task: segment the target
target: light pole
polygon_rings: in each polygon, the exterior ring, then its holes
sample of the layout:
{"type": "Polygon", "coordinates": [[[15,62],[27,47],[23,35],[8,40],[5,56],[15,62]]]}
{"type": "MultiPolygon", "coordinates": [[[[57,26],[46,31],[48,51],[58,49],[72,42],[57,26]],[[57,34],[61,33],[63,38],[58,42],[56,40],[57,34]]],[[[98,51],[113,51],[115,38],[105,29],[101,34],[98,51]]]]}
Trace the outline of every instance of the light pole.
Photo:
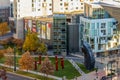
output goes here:
{"type": "Polygon", "coordinates": [[[14,45],[14,71],[16,71],[16,49],[14,45]]]}

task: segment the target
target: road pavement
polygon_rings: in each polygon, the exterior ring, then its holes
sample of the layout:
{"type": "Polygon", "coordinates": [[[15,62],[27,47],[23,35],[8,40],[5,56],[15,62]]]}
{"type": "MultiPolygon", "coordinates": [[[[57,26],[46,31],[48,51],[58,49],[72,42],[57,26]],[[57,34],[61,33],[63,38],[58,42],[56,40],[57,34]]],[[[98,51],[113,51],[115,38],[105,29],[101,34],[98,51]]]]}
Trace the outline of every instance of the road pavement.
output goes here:
{"type": "Polygon", "coordinates": [[[35,80],[35,79],[23,76],[13,73],[7,73],[7,80],[35,80]]]}
{"type": "Polygon", "coordinates": [[[10,37],[13,37],[13,33],[10,32],[2,36],[0,36],[0,40],[3,40],[10,37]]]}

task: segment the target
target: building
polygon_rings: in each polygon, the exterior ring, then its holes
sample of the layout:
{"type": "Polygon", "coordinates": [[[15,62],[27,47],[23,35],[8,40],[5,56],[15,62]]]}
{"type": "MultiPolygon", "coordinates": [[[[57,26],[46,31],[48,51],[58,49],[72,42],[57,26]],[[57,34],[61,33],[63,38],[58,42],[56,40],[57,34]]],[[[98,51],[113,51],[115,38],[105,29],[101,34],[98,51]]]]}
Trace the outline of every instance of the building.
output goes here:
{"type": "Polygon", "coordinates": [[[8,0],[1,0],[0,3],[0,22],[4,21],[2,22],[7,21],[8,22],[9,21],[10,11],[10,1],[8,0]]]}
{"type": "Polygon", "coordinates": [[[118,21],[116,24],[118,29],[120,29],[120,15],[119,17],[120,11],[120,0],[110,0],[112,1],[107,2],[109,1],[102,1],[99,3],[108,13],[118,21]]]}
{"type": "Polygon", "coordinates": [[[14,0],[13,5],[13,15],[15,19],[16,32],[17,33],[13,36],[17,38],[22,38],[23,40],[23,17],[29,17],[27,16],[37,17],[39,16],[46,17],[50,15],[53,15],[55,13],[59,14],[60,13],[69,13],[76,12],[80,12],[80,13],[84,11],[84,3],[85,1],[89,2],[100,1],[98,0],[14,0]],[[22,34],[19,34],[20,33],[22,34]]]}
{"type": "Polygon", "coordinates": [[[53,40],[52,36],[52,32],[53,18],[51,17],[49,18],[45,17],[47,18],[37,17],[39,18],[33,17],[24,17],[24,39],[25,37],[25,36],[29,29],[31,32],[37,32],[39,39],[44,42],[44,43],[48,45],[48,47],[52,46],[53,41],[52,38],[53,40]]]}
{"type": "Polygon", "coordinates": [[[14,11],[13,9],[14,12],[13,12],[15,20],[16,28],[16,35],[15,33],[14,37],[23,39],[24,37],[24,32],[23,25],[24,27],[23,18],[25,17],[32,16],[33,17],[42,16],[46,17],[47,15],[51,15],[52,13],[52,0],[14,0],[13,5],[14,9],[13,7],[14,11]]]}
{"type": "Polygon", "coordinates": [[[67,20],[68,28],[67,32],[68,36],[68,47],[69,53],[72,53],[79,52],[79,36],[78,38],[79,34],[79,18],[80,14],[72,14],[74,15],[70,14],[72,15],[67,16],[67,20]]]}
{"type": "Polygon", "coordinates": [[[54,54],[66,54],[68,49],[67,48],[67,26],[66,19],[67,19],[66,15],[62,14],[57,14],[53,16],[53,46],[54,52],[53,50],[54,54]]]}
{"type": "Polygon", "coordinates": [[[53,5],[53,12],[56,13],[64,13],[77,12],[83,12],[84,10],[84,2],[91,2],[100,1],[98,0],[54,0],[53,5]],[[57,6],[57,7],[56,8],[56,6],[57,6]]]}
{"type": "Polygon", "coordinates": [[[10,1],[10,17],[13,17],[13,1],[10,1]]]}
{"type": "Polygon", "coordinates": [[[80,19],[80,35],[79,37],[80,41],[79,39],[80,43],[80,48],[82,47],[81,44],[82,46],[81,40],[82,40],[84,40],[88,42],[91,46],[93,50],[94,53],[97,53],[98,56],[100,54],[101,56],[101,53],[107,51],[111,51],[119,49],[120,39],[120,35],[118,30],[117,32],[116,24],[115,26],[116,20],[109,15],[108,12],[107,12],[97,3],[90,3],[92,4],[85,3],[85,5],[84,16],[81,16],[80,19]],[[81,38],[83,35],[83,38],[81,39],[81,38]],[[82,33],[82,34],[81,36],[81,31],[82,33]]]}

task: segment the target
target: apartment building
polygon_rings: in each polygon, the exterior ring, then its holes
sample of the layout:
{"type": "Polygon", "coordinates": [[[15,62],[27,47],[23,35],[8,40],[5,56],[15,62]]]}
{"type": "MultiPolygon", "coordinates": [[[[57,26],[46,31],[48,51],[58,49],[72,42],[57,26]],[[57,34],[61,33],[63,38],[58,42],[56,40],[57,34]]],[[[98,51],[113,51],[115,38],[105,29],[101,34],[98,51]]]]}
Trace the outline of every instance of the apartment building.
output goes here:
{"type": "Polygon", "coordinates": [[[81,24],[79,31],[80,29],[80,35],[81,33],[82,32],[82,36],[81,35],[79,38],[80,40],[79,44],[80,42],[80,48],[82,44],[81,41],[82,40],[83,40],[87,41],[91,46],[93,50],[93,52],[98,54],[98,55],[102,53],[103,52],[107,51],[116,50],[119,48],[120,40],[120,35],[118,30],[117,32],[116,24],[116,20],[109,15],[101,6],[96,3],[90,3],[92,4],[86,3],[85,4],[84,16],[81,16],[80,19],[80,26],[81,24]],[[83,38],[82,39],[80,38],[83,36],[83,38]]]}
{"type": "Polygon", "coordinates": [[[24,25],[23,21],[23,17],[33,16],[32,17],[42,16],[46,17],[47,15],[51,15],[52,13],[52,0],[14,0],[13,4],[13,8],[14,10],[13,11],[15,12],[13,12],[15,20],[16,28],[16,35],[15,33],[14,37],[23,39],[24,37],[24,31],[23,27],[24,25]]]}
{"type": "Polygon", "coordinates": [[[10,15],[10,1],[8,0],[0,0],[0,22],[3,21],[7,21],[8,23],[8,19],[10,15]]]}
{"type": "Polygon", "coordinates": [[[64,13],[77,12],[83,12],[84,10],[84,2],[95,2],[100,0],[54,0],[53,5],[53,12],[56,13],[64,13]],[[56,8],[56,6],[57,6],[57,7],[56,8]]]}

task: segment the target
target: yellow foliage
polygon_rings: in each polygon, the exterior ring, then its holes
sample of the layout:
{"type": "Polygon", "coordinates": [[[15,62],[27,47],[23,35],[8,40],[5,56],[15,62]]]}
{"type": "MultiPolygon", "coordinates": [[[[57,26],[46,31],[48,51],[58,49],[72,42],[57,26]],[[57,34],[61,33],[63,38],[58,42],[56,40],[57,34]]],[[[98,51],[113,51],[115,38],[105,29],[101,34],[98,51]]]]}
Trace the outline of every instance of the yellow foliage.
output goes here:
{"type": "Polygon", "coordinates": [[[39,38],[38,38],[36,33],[28,33],[25,39],[25,41],[23,45],[23,49],[25,50],[32,51],[37,50],[37,48],[39,44],[39,38]]]}

